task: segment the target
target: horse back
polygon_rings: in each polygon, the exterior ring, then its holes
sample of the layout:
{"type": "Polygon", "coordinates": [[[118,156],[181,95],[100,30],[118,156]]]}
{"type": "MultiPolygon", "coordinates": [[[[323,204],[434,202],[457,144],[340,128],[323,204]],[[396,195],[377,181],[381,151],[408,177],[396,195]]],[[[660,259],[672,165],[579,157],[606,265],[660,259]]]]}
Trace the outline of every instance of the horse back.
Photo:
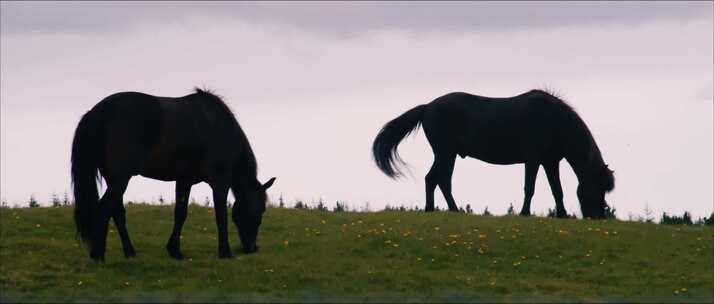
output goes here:
{"type": "Polygon", "coordinates": [[[427,138],[435,152],[455,153],[463,157],[470,156],[493,164],[508,164],[538,161],[548,158],[562,158],[562,152],[559,146],[559,132],[562,112],[554,101],[545,93],[541,94],[540,91],[532,91],[517,96],[505,98],[496,98],[460,93],[451,93],[438,98],[430,103],[424,114],[423,125],[427,138]]]}

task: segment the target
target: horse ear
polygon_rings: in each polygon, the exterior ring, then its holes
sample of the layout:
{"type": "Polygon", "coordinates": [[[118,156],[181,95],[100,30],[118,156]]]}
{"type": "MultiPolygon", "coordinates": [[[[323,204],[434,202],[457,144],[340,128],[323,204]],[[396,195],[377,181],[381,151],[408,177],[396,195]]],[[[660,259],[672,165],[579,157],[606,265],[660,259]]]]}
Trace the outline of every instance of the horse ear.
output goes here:
{"type": "Polygon", "coordinates": [[[277,179],[274,177],[272,177],[269,181],[262,185],[262,189],[265,190],[266,190],[271,187],[274,182],[277,179]]]}

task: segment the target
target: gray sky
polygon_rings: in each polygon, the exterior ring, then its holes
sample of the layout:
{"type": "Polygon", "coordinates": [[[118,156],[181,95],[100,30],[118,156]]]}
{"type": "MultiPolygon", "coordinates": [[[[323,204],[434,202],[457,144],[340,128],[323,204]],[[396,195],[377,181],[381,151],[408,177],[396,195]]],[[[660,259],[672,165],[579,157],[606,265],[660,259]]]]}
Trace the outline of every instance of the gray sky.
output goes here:
{"type": "MultiPolygon", "coordinates": [[[[274,201],[282,193],[287,201],[342,200],[357,208],[368,202],[373,209],[396,203],[423,206],[423,176],[433,160],[422,130],[402,143],[400,153],[409,164],[413,177],[395,181],[386,178],[371,161],[370,146],[381,125],[412,107],[454,90],[489,96],[513,96],[533,88],[550,88],[559,92],[581,115],[593,132],[607,163],[616,171],[617,187],[607,198],[621,218],[641,214],[646,203],[657,213],[691,211],[696,217],[710,214],[713,208],[714,16],[712,2],[681,3],[529,2],[388,3],[337,2],[301,3],[81,2],[1,2],[0,34],[0,196],[9,202],[24,204],[31,193],[44,202],[54,190],[59,194],[70,190],[69,161],[72,135],[80,116],[105,96],[120,91],[139,91],[162,96],[183,96],[194,86],[210,87],[224,97],[248,135],[258,159],[260,178],[279,177],[270,194],[274,201]]],[[[486,205],[494,213],[503,213],[511,202],[519,211],[523,193],[523,165],[496,166],[473,159],[458,159],[454,175],[454,195],[462,207],[469,203],[480,212],[486,205]]],[[[128,200],[155,200],[160,194],[172,201],[173,184],[135,176],[124,198],[128,200]]],[[[565,161],[561,170],[567,211],[580,213],[575,191],[577,180],[565,161]]],[[[540,170],[532,209],[541,213],[554,205],[544,172],[540,170]]],[[[195,185],[191,195],[200,201],[211,192],[206,184],[195,185]]],[[[437,205],[446,207],[442,197],[437,192],[437,205]]]]}

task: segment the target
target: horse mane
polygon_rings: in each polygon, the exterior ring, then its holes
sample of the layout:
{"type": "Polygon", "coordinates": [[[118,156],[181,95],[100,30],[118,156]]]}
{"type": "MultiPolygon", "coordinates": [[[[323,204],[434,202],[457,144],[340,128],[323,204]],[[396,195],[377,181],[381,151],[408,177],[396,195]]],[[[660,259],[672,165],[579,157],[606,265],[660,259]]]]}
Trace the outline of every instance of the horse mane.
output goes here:
{"type": "Polygon", "coordinates": [[[219,112],[224,114],[227,121],[233,126],[234,126],[238,136],[239,142],[245,149],[244,153],[241,153],[242,156],[238,165],[239,166],[247,168],[251,177],[257,177],[257,162],[247,137],[240,126],[233,112],[224,101],[223,98],[212,90],[205,88],[194,87],[194,94],[199,97],[202,97],[201,100],[210,102],[219,112]]]}
{"type": "Polygon", "coordinates": [[[596,143],[592,134],[587,126],[582,119],[571,105],[563,99],[561,94],[550,88],[532,90],[528,93],[533,93],[543,95],[554,105],[562,110],[565,115],[571,120],[575,127],[569,130],[579,130],[585,134],[588,139],[590,147],[586,160],[591,166],[593,170],[597,170],[595,175],[599,180],[597,181],[604,191],[608,192],[613,190],[615,182],[613,171],[608,168],[607,164],[605,164],[600,151],[596,143]]]}

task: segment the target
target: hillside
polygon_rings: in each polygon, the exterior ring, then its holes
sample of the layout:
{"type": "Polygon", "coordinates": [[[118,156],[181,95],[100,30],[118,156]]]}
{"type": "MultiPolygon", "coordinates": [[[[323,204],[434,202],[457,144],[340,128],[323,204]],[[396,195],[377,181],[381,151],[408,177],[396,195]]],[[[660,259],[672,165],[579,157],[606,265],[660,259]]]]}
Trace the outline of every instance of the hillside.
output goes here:
{"type": "Polygon", "coordinates": [[[714,229],[710,226],[674,226],[624,222],[511,217],[489,217],[439,212],[432,214],[409,212],[343,213],[271,208],[266,212],[259,238],[260,252],[250,255],[240,254],[238,235],[232,223],[228,234],[236,257],[227,261],[217,259],[216,229],[212,209],[192,205],[183,233],[182,245],[186,260],[170,260],[164,249],[173,223],[172,206],[128,205],[126,211],[129,231],[138,253],[137,258],[127,260],[123,256],[118,236],[113,228],[109,236],[106,264],[94,263],[75,240],[71,208],[0,209],[0,284],[2,301],[75,300],[108,301],[310,301],[346,302],[363,301],[391,302],[418,301],[583,301],[714,302],[714,229]]]}

